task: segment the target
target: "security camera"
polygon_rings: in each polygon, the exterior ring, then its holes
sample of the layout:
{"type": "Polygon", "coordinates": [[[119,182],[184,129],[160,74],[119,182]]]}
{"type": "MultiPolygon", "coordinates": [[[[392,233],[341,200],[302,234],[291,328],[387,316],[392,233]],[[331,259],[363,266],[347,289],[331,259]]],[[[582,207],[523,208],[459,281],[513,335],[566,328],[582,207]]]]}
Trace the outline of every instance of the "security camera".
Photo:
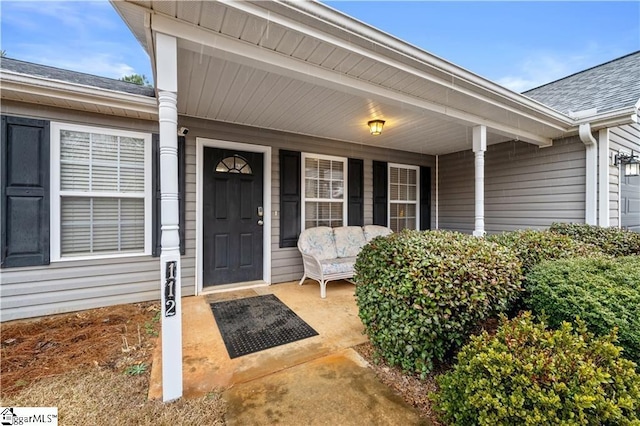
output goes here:
{"type": "Polygon", "coordinates": [[[183,126],[178,128],[178,135],[183,136],[187,135],[189,131],[190,130],[186,127],[183,126]]]}

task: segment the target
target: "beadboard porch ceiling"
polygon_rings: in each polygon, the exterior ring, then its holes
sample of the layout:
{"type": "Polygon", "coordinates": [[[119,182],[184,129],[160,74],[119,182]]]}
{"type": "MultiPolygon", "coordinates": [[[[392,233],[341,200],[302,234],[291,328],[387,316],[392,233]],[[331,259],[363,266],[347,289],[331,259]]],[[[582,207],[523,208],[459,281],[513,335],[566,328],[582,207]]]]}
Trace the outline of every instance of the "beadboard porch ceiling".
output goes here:
{"type": "Polygon", "coordinates": [[[487,143],[492,144],[517,139],[542,146],[550,144],[552,139],[562,136],[573,127],[570,119],[525,97],[510,91],[316,2],[276,2],[153,1],[128,0],[111,2],[149,54],[155,67],[154,32],[175,35],[178,40],[178,111],[181,115],[221,121],[426,154],[443,154],[472,148],[472,126],[487,125],[487,143]],[[370,136],[366,122],[373,119],[386,120],[382,136],[370,136]]]}

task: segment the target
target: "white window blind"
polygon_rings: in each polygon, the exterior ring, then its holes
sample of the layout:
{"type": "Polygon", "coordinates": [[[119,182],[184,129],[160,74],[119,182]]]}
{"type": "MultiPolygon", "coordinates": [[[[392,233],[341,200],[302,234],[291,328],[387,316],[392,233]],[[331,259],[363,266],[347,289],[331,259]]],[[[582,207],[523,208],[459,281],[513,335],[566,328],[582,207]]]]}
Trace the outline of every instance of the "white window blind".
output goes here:
{"type": "Polygon", "coordinates": [[[312,154],[303,154],[304,162],[304,229],[320,226],[338,227],[345,224],[346,207],[345,202],[345,191],[346,159],[334,157],[317,156],[312,154]]]}
{"type": "Polygon", "coordinates": [[[61,129],[60,137],[60,256],[81,256],[97,254],[139,252],[144,252],[145,246],[145,146],[144,139],[89,132],[61,129]]]}
{"type": "Polygon", "coordinates": [[[394,232],[398,232],[403,229],[417,229],[418,173],[418,168],[413,166],[389,165],[389,226],[394,232]]]}

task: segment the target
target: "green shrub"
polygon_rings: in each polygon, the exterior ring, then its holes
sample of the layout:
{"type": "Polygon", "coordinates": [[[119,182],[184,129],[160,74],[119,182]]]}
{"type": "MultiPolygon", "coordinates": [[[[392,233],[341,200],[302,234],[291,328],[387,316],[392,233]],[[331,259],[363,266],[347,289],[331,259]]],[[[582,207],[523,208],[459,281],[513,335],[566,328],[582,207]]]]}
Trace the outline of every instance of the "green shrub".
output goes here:
{"type": "Polygon", "coordinates": [[[585,321],[589,330],[598,335],[605,335],[616,325],[619,329],[619,339],[621,346],[625,349],[624,356],[640,364],[640,257],[635,256],[613,259],[590,259],[582,258],[544,262],[533,268],[527,276],[525,282],[527,293],[525,304],[536,313],[543,313],[551,327],[557,327],[564,321],[570,321],[577,316],[585,321]]]}
{"type": "Polygon", "coordinates": [[[486,238],[489,240],[510,248],[514,251],[522,263],[522,271],[525,276],[531,268],[543,260],[558,259],[581,256],[593,256],[602,255],[601,251],[592,245],[577,241],[567,236],[549,231],[527,230],[521,230],[519,231],[507,232],[500,234],[492,235],[486,238]]]}
{"type": "Polygon", "coordinates": [[[452,370],[438,378],[439,391],[431,395],[436,408],[447,422],[458,425],[549,425],[554,424],[577,425],[640,424],[640,376],[636,373],[633,362],[620,357],[621,349],[615,345],[615,332],[597,339],[586,330],[583,322],[579,321],[576,332],[569,323],[563,323],[558,330],[547,330],[544,324],[534,322],[530,313],[526,313],[509,321],[504,321],[493,338],[486,333],[472,337],[471,342],[461,349],[452,370]]]}
{"type": "Polygon", "coordinates": [[[517,297],[521,289],[520,265],[516,257],[507,249],[481,239],[458,233],[437,231],[404,231],[387,237],[375,239],[360,252],[355,266],[356,294],[360,317],[371,342],[379,354],[391,365],[399,365],[403,370],[425,374],[433,369],[434,360],[442,361],[450,351],[462,345],[477,322],[496,312],[506,310],[510,301],[517,297]]]}
{"type": "Polygon", "coordinates": [[[554,223],[550,228],[551,231],[568,236],[576,240],[592,244],[598,247],[605,253],[616,256],[640,255],[640,233],[636,233],[626,230],[608,227],[602,227],[584,224],[566,223],[554,223]]]}

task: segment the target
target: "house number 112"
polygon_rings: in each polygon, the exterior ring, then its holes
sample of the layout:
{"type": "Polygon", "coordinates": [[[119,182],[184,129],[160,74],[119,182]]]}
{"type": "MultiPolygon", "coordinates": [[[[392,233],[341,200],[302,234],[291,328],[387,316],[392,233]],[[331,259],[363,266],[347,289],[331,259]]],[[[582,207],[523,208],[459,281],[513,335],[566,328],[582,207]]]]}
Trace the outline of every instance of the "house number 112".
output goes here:
{"type": "Polygon", "coordinates": [[[170,261],[166,262],[165,269],[165,284],[164,288],[165,294],[165,311],[164,316],[169,317],[174,316],[176,313],[175,288],[176,278],[175,279],[176,273],[177,261],[170,261]]]}

